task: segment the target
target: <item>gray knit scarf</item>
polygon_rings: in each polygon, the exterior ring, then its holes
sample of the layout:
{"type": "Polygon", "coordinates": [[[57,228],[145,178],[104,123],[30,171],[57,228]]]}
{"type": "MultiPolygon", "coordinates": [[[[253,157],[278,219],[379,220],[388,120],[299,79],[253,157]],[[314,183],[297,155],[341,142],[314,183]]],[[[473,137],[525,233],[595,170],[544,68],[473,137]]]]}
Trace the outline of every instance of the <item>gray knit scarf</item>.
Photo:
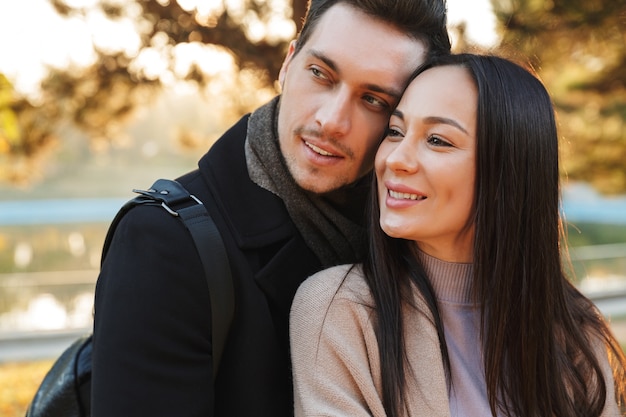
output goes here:
{"type": "Polygon", "coordinates": [[[364,223],[364,209],[370,181],[365,179],[352,186],[346,187],[328,194],[320,195],[305,191],[298,186],[289,172],[279,147],[277,136],[277,111],[279,103],[279,96],[257,110],[250,116],[248,123],[247,138],[245,146],[247,165],[250,177],[256,184],[280,197],[284,202],[290,216],[309,247],[318,257],[324,267],[346,263],[360,262],[364,256],[366,244],[364,223]]]}

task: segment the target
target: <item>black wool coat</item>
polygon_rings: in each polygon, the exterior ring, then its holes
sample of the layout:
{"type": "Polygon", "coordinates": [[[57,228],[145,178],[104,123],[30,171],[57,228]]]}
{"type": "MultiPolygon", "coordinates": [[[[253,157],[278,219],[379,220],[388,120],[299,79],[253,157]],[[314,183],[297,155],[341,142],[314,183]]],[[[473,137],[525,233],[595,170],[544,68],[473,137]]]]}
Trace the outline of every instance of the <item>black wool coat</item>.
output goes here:
{"type": "Polygon", "coordinates": [[[210,337],[211,315],[208,290],[200,259],[183,224],[158,206],[140,206],[132,209],[119,223],[97,282],[95,301],[92,393],[92,416],[97,417],[148,416],[153,417],[219,416],[228,417],[272,416],[293,416],[293,406],[288,333],[289,310],[297,287],[307,277],[321,268],[320,262],[307,246],[291,220],[281,199],[250,181],[247,171],[244,148],[248,116],[245,116],[219,139],[199,162],[199,168],[177,179],[193,194],[205,203],[224,239],[233,276],[235,295],[235,311],[215,385],[212,378],[212,362],[210,337]]]}

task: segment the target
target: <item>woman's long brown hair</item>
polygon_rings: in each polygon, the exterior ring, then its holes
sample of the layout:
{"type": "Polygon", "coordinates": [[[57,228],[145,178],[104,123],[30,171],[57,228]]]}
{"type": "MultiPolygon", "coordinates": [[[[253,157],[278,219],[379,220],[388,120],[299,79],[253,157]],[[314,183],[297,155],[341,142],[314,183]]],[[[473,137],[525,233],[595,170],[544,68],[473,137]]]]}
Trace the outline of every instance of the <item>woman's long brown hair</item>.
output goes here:
{"type": "MultiPolygon", "coordinates": [[[[420,70],[445,65],[455,65],[465,67],[474,80],[478,89],[476,178],[473,218],[475,226],[473,295],[481,305],[484,368],[489,402],[492,414],[521,417],[570,416],[591,417],[601,415],[608,393],[599,355],[608,355],[613,371],[616,399],[622,406],[626,400],[626,357],[602,316],[592,303],[575,288],[563,272],[562,227],[559,208],[559,168],[558,139],[553,107],[549,95],[539,80],[519,65],[498,57],[463,54],[435,58],[420,70]]],[[[378,200],[374,191],[370,211],[370,253],[364,264],[365,275],[375,300],[378,320],[376,332],[379,344],[383,384],[383,402],[389,417],[402,416],[406,397],[404,371],[408,355],[420,352],[405,352],[402,330],[402,303],[410,302],[413,285],[422,293],[438,333],[446,371],[450,376],[450,368],[442,325],[434,293],[409,241],[389,238],[380,230],[378,200]]]]}

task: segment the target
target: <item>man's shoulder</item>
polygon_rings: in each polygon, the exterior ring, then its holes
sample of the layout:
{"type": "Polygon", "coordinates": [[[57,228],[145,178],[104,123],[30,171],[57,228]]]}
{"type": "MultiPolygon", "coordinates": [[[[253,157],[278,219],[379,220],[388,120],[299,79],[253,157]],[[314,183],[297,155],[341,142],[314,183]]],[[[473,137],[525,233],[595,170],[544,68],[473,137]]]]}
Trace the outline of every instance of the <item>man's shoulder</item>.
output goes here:
{"type": "Polygon", "coordinates": [[[239,166],[245,159],[244,144],[247,136],[248,126],[248,122],[250,115],[249,113],[242,116],[237,122],[232,125],[220,136],[213,143],[205,155],[199,160],[199,166],[202,171],[218,165],[221,169],[227,168],[235,160],[239,161],[239,166]]]}
{"type": "Polygon", "coordinates": [[[199,170],[183,177],[183,186],[191,183],[190,191],[195,192],[193,187],[198,187],[198,193],[206,191],[200,198],[211,199],[240,245],[248,247],[264,246],[274,242],[287,239],[295,233],[295,227],[288,214],[283,202],[279,197],[252,181],[249,175],[246,161],[245,146],[249,115],[245,115],[213,144],[210,150],[199,162],[199,170]]]}

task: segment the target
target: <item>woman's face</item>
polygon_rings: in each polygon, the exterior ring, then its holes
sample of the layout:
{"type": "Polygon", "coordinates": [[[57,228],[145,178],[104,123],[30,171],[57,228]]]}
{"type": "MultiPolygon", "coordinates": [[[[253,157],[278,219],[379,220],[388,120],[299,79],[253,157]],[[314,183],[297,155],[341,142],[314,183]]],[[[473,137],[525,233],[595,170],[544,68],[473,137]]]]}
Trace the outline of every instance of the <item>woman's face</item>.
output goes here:
{"type": "Polygon", "coordinates": [[[410,83],[389,123],[389,130],[376,155],[375,167],[378,183],[378,193],[380,208],[380,224],[384,232],[391,236],[415,241],[421,250],[432,256],[450,262],[472,262],[474,226],[469,221],[473,209],[475,173],[477,94],[475,83],[465,68],[457,66],[444,66],[426,70],[410,83]]]}

